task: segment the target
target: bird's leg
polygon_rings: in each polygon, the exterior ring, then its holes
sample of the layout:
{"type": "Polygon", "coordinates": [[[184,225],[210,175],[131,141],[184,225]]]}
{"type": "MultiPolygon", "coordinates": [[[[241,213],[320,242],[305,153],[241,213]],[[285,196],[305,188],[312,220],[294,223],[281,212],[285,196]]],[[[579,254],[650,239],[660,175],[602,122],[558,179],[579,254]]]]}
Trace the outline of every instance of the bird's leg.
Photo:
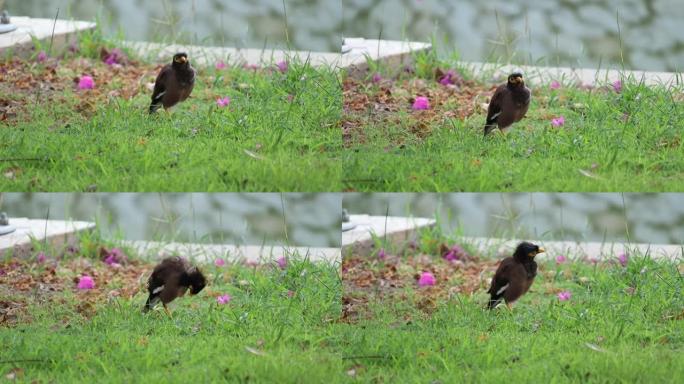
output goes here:
{"type": "Polygon", "coordinates": [[[166,313],[169,317],[170,318],[172,318],[172,316],[168,308],[164,302],[163,305],[163,306],[166,313]]]}
{"type": "Polygon", "coordinates": [[[507,307],[510,313],[512,313],[513,310],[512,305],[511,303],[506,303],[506,307],[507,307]]]}

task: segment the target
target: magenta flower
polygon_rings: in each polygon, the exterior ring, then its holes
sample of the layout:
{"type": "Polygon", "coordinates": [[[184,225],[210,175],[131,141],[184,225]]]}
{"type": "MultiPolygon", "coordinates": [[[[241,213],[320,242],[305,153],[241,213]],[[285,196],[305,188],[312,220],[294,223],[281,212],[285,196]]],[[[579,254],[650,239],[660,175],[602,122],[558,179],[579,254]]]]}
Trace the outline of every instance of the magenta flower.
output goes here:
{"type": "Polygon", "coordinates": [[[379,73],[375,73],[372,77],[372,82],[378,84],[376,83],[380,83],[383,79],[381,75],[379,73]]]}
{"type": "Polygon", "coordinates": [[[559,301],[567,301],[571,299],[572,293],[569,291],[563,291],[559,293],[557,295],[559,301]]]}
{"type": "Polygon", "coordinates": [[[558,255],[556,258],[556,264],[564,264],[567,260],[565,256],[563,255],[558,255]]]}
{"type": "Polygon", "coordinates": [[[281,73],[284,73],[288,71],[289,66],[287,61],[281,61],[277,63],[276,66],[281,73]]]}
{"type": "Polygon", "coordinates": [[[564,116],[560,116],[560,117],[552,119],[551,124],[552,122],[552,126],[556,127],[560,127],[564,125],[565,124],[565,120],[564,116]]]}
{"type": "Polygon", "coordinates": [[[448,70],[446,74],[439,79],[439,83],[444,86],[453,85],[457,83],[460,79],[460,76],[453,70],[448,70]]]}
{"type": "Polygon", "coordinates": [[[95,84],[94,80],[91,76],[85,75],[79,79],[78,88],[82,90],[86,90],[93,89],[95,88],[95,84]]]}
{"type": "Polygon", "coordinates": [[[107,54],[103,60],[105,64],[109,65],[110,66],[117,64],[121,64],[126,60],[126,56],[124,52],[118,48],[114,48],[107,54]]]}
{"type": "Polygon", "coordinates": [[[553,80],[550,85],[550,89],[555,90],[559,89],[561,88],[561,84],[557,81],[553,80]]]}
{"type": "Polygon", "coordinates": [[[38,263],[44,263],[46,260],[46,256],[44,252],[40,252],[39,254],[38,252],[36,259],[38,263]]]}
{"type": "Polygon", "coordinates": [[[379,260],[384,260],[386,258],[386,254],[384,248],[381,248],[378,252],[377,256],[379,260]]]}
{"type": "Polygon", "coordinates": [[[92,277],[88,275],[84,275],[80,277],[78,284],[78,289],[85,290],[94,289],[95,285],[94,281],[92,277]]]}
{"type": "Polygon", "coordinates": [[[436,282],[436,280],[433,274],[429,272],[423,272],[420,277],[418,283],[419,287],[434,286],[436,282]]]}
{"type": "Polygon", "coordinates": [[[291,290],[288,290],[287,295],[288,298],[291,298],[295,296],[295,292],[291,290]]]}
{"type": "Polygon", "coordinates": [[[282,269],[285,269],[287,266],[288,262],[286,258],[284,257],[280,257],[280,258],[276,260],[277,265],[282,269]]]}
{"type": "Polygon", "coordinates": [[[430,109],[430,105],[429,100],[427,97],[419,96],[417,97],[416,97],[414,102],[412,106],[413,110],[426,110],[430,109]]]}
{"type": "Polygon", "coordinates": [[[224,97],[222,98],[218,98],[216,101],[217,106],[221,108],[226,107],[230,104],[231,101],[230,97],[224,97]]]}
{"type": "Polygon", "coordinates": [[[127,257],[123,251],[119,248],[112,248],[106,255],[104,261],[107,265],[112,266],[119,266],[127,261],[127,257]]]}
{"type": "Polygon", "coordinates": [[[221,305],[224,305],[230,302],[231,298],[231,296],[227,294],[216,297],[218,298],[217,299],[217,303],[221,305]]]}
{"type": "Polygon", "coordinates": [[[624,253],[623,253],[619,255],[618,258],[619,263],[624,267],[628,264],[628,256],[624,253]]]}
{"type": "Polygon", "coordinates": [[[37,62],[41,63],[45,62],[48,58],[48,56],[46,52],[44,51],[40,51],[42,52],[39,52],[36,58],[37,62]]]}
{"type": "Polygon", "coordinates": [[[220,258],[217,258],[214,262],[215,266],[219,267],[223,267],[225,264],[225,263],[224,259],[220,258]]]}
{"type": "Polygon", "coordinates": [[[458,259],[458,257],[456,253],[453,249],[450,250],[442,257],[448,261],[454,261],[458,259]]]}
{"type": "Polygon", "coordinates": [[[620,80],[616,80],[618,81],[613,82],[612,86],[615,92],[620,93],[622,90],[622,81],[620,80]]]}
{"type": "Polygon", "coordinates": [[[221,60],[216,62],[215,67],[218,70],[222,70],[226,68],[226,65],[224,61],[221,60]]]}

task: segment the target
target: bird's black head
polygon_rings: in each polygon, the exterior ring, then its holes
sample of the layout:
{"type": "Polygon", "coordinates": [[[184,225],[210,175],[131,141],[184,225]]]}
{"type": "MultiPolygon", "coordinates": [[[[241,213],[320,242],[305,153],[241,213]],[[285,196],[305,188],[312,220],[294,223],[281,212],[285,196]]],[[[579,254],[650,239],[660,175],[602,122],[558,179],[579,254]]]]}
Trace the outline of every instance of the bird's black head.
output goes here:
{"type": "Polygon", "coordinates": [[[545,250],[537,245],[527,242],[521,242],[517,247],[513,256],[516,259],[520,261],[525,261],[533,259],[537,254],[546,252],[545,250]]]}
{"type": "Polygon", "coordinates": [[[187,284],[190,288],[190,294],[193,295],[198,294],[206,285],[206,280],[204,276],[200,270],[196,267],[192,267],[185,273],[185,277],[184,279],[187,284]]]}
{"type": "Polygon", "coordinates": [[[514,70],[508,77],[508,85],[516,87],[520,86],[524,86],[524,76],[522,71],[520,70],[514,70]]]}
{"type": "Polygon", "coordinates": [[[179,52],[174,55],[172,65],[175,67],[185,67],[189,65],[189,62],[187,53],[183,52],[179,52]]]}

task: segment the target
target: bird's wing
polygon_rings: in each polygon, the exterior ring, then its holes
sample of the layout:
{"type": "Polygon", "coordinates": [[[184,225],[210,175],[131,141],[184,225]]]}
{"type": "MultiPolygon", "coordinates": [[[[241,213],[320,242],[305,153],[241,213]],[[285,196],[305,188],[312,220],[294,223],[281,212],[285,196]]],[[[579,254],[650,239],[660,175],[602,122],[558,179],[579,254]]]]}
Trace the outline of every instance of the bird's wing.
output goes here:
{"type": "Polygon", "coordinates": [[[491,99],[488,107],[488,111],[486,123],[488,125],[494,124],[497,120],[502,111],[502,105],[504,101],[505,95],[507,91],[506,85],[502,85],[497,88],[491,99]]]}
{"type": "Polygon", "coordinates": [[[511,268],[513,259],[511,258],[506,258],[501,262],[494,275],[492,279],[490,288],[489,288],[488,292],[494,296],[502,295],[500,291],[503,287],[507,286],[509,282],[507,276],[508,272],[511,268]]]}
{"type": "Polygon", "coordinates": [[[167,80],[170,76],[173,68],[169,65],[165,65],[159,73],[156,79],[152,96],[152,105],[157,105],[161,104],[161,100],[166,92],[166,84],[167,80]]]}

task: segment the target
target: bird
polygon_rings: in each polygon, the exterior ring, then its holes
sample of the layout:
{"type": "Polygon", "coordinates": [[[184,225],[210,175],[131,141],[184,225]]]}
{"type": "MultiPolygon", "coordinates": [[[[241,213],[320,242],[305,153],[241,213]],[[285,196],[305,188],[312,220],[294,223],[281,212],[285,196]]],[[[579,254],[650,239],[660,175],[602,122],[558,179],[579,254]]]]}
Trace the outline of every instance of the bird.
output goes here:
{"type": "Polygon", "coordinates": [[[525,116],[528,110],[531,98],[531,90],[525,86],[522,70],[514,70],[508,77],[507,83],[499,86],[494,93],[489,104],[486,122],[484,128],[484,135],[486,136],[498,127],[504,134],[511,127],[513,123],[518,122],[525,116]]]}
{"type": "Polygon", "coordinates": [[[512,257],[505,258],[499,265],[492,279],[488,292],[491,296],[487,306],[488,309],[493,309],[504,299],[507,305],[510,310],[513,303],[528,291],[534,280],[537,273],[537,264],[533,259],[540,253],[545,253],[544,248],[529,242],[521,242],[517,247],[512,257]]]}
{"type": "Polygon", "coordinates": [[[164,66],[160,71],[156,79],[149,109],[150,114],[154,113],[160,108],[168,109],[188,98],[193,90],[196,73],[194,69],[190,64],[187,53],[179,52],[174,55],[172,63],[164,66]]]}
{"type": "Polygon", "coordinates": [[[151,310],[157,303],[161,302],[167,314],[172,317],[166,305],[178,297],[183,296],[189,288],[191,296],[197,294],[206,286],[206,279],[200,270],[195,266],[191,266],[188,261],[180,257],[170,257],[162,260],[154,269],[148,280],[148,286],[149,296],[143,309],[144,312],[151,310]]]}

